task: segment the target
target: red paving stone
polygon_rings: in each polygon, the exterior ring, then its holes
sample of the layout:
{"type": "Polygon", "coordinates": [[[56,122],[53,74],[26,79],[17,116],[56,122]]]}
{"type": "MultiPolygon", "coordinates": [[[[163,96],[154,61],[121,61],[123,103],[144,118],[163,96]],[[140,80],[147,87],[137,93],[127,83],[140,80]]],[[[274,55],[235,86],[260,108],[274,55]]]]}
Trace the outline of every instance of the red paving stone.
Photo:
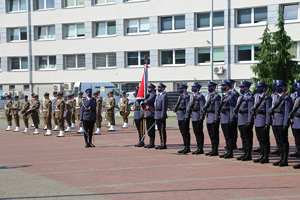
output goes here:
{"type": "MultiPolygon", "coordinates": [[[[74,132],[67,133],[65,138],[56,138],[57,131],[49,137],[42,136],[46,131],[41,131],[40,135],[35,135],[0,131],[1,138],[0,145],[0,161],[1,165],[18,169],[28,173],[54,180],[58,182],[79,188],[88,192],[103,195],[109,199],[234,199],[264,197],[268,198],[272,197],[294,199],[300,198],[300,170],[293,170],[292,165],[298,163],[299,158],[290,159],[290,166],[281,168],[272,166],[272,164],[256,164],[251,161],[243,162],[232,159],[225,160],[218,157],[209,157],[202,155],[180,155],[176,152],[182,148],[182,140],[179,131],[173,128],[167,129],[168,137],[168,149],[163,151],[152,149],[136,148],[132,146],[137,143],[137,134],[134,126],[128,128],[118,133],[102,130],[102,135],[96,137],[94,143],[97,148],[84,148],[83,136],[74,132]]],[[[205,130],[205,151],[210,150],[210,140],[205,130]]],[[[224,153],[224,137],[220,132],[220,153],[224,153]]],[[[194,135],[191,130],[192,140],[192,149],[196,148],[194,135]]],[[[290,136],[291,152],[294,151],[294,139],[290,136]]],[[[274,138],[271,134],[271,143],[274,147],[275,142],[274,138]]],[[[254,147],[259,145],[254,135],[254,147]]],[[[235,150],[235,157],[240,155],[241,151],[235,150]]],[[[279,157],[271,156],[271,161],[276,161],[279,157]]],[[[258,154],[254,153],[252,158],[258,158],[258,154]]],[[[156,144],[159,144],[159,138],[157,133],[156,144]]],[[[240,140],[237,145],[241,146],[240,140]]]]}

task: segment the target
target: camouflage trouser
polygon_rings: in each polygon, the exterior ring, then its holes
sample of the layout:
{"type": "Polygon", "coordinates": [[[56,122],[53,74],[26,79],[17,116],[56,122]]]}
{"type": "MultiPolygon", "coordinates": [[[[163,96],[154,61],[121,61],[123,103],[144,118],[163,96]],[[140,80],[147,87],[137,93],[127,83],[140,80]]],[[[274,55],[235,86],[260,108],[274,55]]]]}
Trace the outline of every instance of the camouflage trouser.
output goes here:
{"type": "Polygon", "coordinates": [[[115,124],[115,119],[114,112],[108,112],[107,115],[107,121],[111,123],[109,124],[114,126],[115,124]]]}
{"type": "Polygon", "coordinates": [[[32,118],[35,129],[38,129],[39,121],[39,117],[37,112],[35,111],[33,111],[32,118]]]}
{"type": "Polygon", "coordinates": [[[19,127],[19,115],[18,114],[14,114],[14,119],[16,127],[19,127]]]}
{"type": "Polygon", "coordinates": [[[60,121],[60,118],[55,118],[58,122],[59,129],[60,131],[64,131],[64,122],[65,118],[62,118],[60,121]]]}
{"type": "Polygon", "coordinates": [[[51,130],[52,128],[51,118],[45,117],[44,118],[44,124],[47,126],[47,130],[51,130]]]}
{"type": "Polygon", "coordinates": [[[66,115],[66,120],[69,127],[71,127],[71,121],[72,113],[68,111],[66,115]]]}
{"type": "Polygon", "coordinates": [[[100,114],[97,119],[96,117],[96,126],[97,128],[101,128],[102,117],[100,114]]]}
{"type": "Polygon", "coordinates": [[[6,115],[7,122],[8,126],[12,126],[12,115],[6,115]]]}
{"type": "Polygon", "coordinates": [[[120,111],[120,115],[122,116],[124,123],[128,123],[128,117],[130,113],[130,111],[126,111],[128,112],[126,114],[125,111],[120,111]]]}

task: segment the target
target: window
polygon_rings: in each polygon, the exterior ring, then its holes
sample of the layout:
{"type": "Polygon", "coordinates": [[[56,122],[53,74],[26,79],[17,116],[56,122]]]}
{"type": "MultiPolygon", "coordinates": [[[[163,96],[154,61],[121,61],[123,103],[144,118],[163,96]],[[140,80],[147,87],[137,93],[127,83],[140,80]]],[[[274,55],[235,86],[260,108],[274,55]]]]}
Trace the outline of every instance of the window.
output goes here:
{"type": "Polygon", "coordinates": [[[56,56],[41,56],[39,57],[38,58],[38,69],[56,69],[56,56]]]}
{"type": "MultiPolygon", "coordinates": [[[[210,63],[210,48],[200,48],[202,49],[198,49],[197,54],[197,63],[199,64],[210,63]]],[[[219,63],[217,62],[223,63],[224,61],[224,48],[222,47],[218,47],[213,49],[213,57],[214,63],[219,63]]]]}
{"type": "Polygon", "coordinates": [[[66,25],[66,36],[67,40],[69,38],[83,38],[85,35],[85,31],[84,24],[82,23],[80,24],[72,24],[66,25]]]}
{"type": "Polygon", "coordinates": [[[149,20],[148,18],[146,19],[137,19],[127,20],[126,33],[129,34],[147,33],[149,32],[149,20]]]}
{"type": "Polygon", "coordinates": [[[290,54],[294,56],[293,60],[294,59],[297,60],[298,59],[297,50],[298,42],[294,42],[292,46],[288,51],[290,54]]]}
{"type": "Polygon", "coordinates": [[[267,7],[258,7],[260,8],[255,8],[241,9],[237,10],[237,23],[238,25],[247,24],[266,23],[268,16],[268,14],[267,7]]]}
{"type": "Polygon", "coordinates": [[[9,0],[9,12],[17,12],[24,11],[28,10],[26,8],[26,0],[9,0]]]}
{"type": "Polygon", "coordinates": [[[77,7],[84,6],[84,0],[65,0],[65,7],[77,7]]]}
{"type": "Polygon", "coordinates": [[[176,65],[185,64],[185,50],[165,50],[161,51],[161,65],[176,65]]]}
{"type": "Polygon", "coordinates": [[[9,90],[15,90],[15,85],[9,85],[9,90]]]}
{"type": "Polygon", "coordinates": [[[27,39],[27,28],[13,28],[15,29],[10,29],[10,41],[23,41],[21,40],[26,41],[27,39]]]}
{"type": "Polygon", "coordinates": [[[11,58],[11,70],[28,70],[28,58],[26,57],[15,57],[11,58]]]}
{"type": "Polygon", "coordinates": [[[145,60],[144,59],[145,55],[148,55],[148,63],[146,64],[150,64],[150,52],[148,51],[143,51],[139,52],[127,52],[127,66],[140,66],[145,64],[145,60]]]}
{"type": "Polygon", "coordinates": [[[65,68],[68,69],[75,69],[79,68],[80,69],[85,68],[85,55],[83,54],[79,54],[81,55],[66,55],[65,58],[65,68]]]}
{"type": "Polygon", "coordinates": [[[95,68],[112,67],[116,67],[116,53],[100,53],[98,54],[94,54],[94,62],[95,68]]]}
{"type": "Polygon", "coordinates": [[[36,0],[36,9],[39,10],[54,9],[54,0],[36,0]]]}
{"type": "MultiPolygon", "coordinates": [[[[198,14],[197,15],[197,29],[206,28],[212,27],[210,25],[211,13],[200,13],[198,14]]],[[[224,11],[220,11],[222,12],[214,12],[213,15],[213,23],[214,27],[223,27],[224,25],[224,11]]]]}
{"type": "Polygon", "coordinates": [[[104,22],[96,23],[95,30],[95,36],[98,37],[105,36],[116,35],[116,23],[115,21],[112,21],[108,22],[104,22]]]}
{"type": "Polygon", "coordinates": [[[237,49],[237,62],[252,62],[256,60],[256,53],[254,53],[259,51],[259,46],[257,45],[248,45],[246,46],[238,46],[237,49]]]}
{"type": "Polygon", "coordinates": [[[37,39],[39,40],[54,39],[55,39],[55,26],[43,26],[41,27],[37,27],[37,39]]]}
{"type": "Polygon", "coordinates": [[[183,15],[179,16],[175,16],[161,17],[161,31],[167,31],[184,30],[185,28],[185,16],[183,15]]]}
{"type": "Polygon", "coordinates": [[[24,91],[26,91],[30,90],[30,86],[28,85],[24,85],[23,88],[24,91]]]}
{"type": "Polygon", "coordinates": [[[101,4],[105,4],[116,3],[116,0],[95,0],[95,4],[97,5],[101,4]]]}
{"type": "Polygon", "coordinates": [[[296,5],[285,5],[283,6],[283,10],[284,20],[297,20],[298,18],[298,6],[299,8],[298,4],[294,4],[296,5]]]}

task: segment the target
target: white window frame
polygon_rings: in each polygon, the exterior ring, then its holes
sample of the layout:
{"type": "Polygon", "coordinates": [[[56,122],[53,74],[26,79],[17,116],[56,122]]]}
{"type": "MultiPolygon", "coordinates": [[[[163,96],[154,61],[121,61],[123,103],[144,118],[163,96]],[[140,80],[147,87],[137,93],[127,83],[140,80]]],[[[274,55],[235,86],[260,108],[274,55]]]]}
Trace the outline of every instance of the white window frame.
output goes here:
{"type": "MultiPolygon", "coordinates": [[[[211,53],[211,47],[202,47],[200,48],[196,48],[196,64],[198,65],[202,65],[200,66],[205,65],[211,65],[211,61],[210,63],[199,63],[198,56],[198,50],[201,49],[209,49],[211,53]]],[[[224,62],[213,62],[214,65],[224,65],[225,63],[225,46],[215,46],[214,49],[220,48],[224,48],[224,62]]]]}
{"type": "Polygon", "coordinates": [[[77,2],[76,0],[72,0],[74,1],[74,6],[72,6],[66,7],[66,2],[65,1],[67,0],[63,0],[63,4],[65,9],[78,8],[85,7],[85,5],[77,5],[76,6],[77,2]]]}
{"type": "MultiPolygon", "coordinates": [[[[141,63],[141,52],[144,52],[149,51],[149,57],[151,60],[150,54],[150,50],[145,50],[141,51],[130,51],[126,52],[126,67],[129,68],[140,68],[144,66],[144,63],[141,63]],[[132,52],[137,52],[138,54],[138,65],[129,65],[128,62],[128,53],[134,53],[132,52]]],[[[150,67],[151,65],[151,63],[147,65],[150,67]]]]}
{"type": "MultiPolygon", "coordinates": [[[[112,53],[116,54],[116,52],[105,52],[101,53],[94,53],[93,56],[93,68],[96,69],[116,69],[117,67],[117,66],[108,66],[108,61],[109,57],[108,59],[108,54],[112,53]],[[97,67],[96,64],[96,55],[99,54],[105,54],[106,56],[106,67],[97,67]]],[[[116,65],[117,65],[117,54],[116,56],[116,65]]]]}
{"type": "Polygon", "coordinates": [[[297,43],[297,53],[296,58],[292,59],[294,61],[300,62],[300,58],[298,57],[300,57],[299,52],[300,50],[300,46],[299,41],[293,41],[297,43]]]}
{"type": "MultiPolygon", "coordinates": [[[[97,0],[93,0],[93,2],[95,6],[108,5],[114,5],[117,3],[115,2],[111,3],[107,3],[107,0],[105,0],[105,3],[97,4],[96,3],[97,0]]],[[[115,1],[116,1],[117,0],[115,0],[115,1]]]]}
{"type": "MultiPolygon", "coordinates": [[[[235,12],[235,23],[236,27],[242,27],[257,26],[265,26],[267,22],[268,21],[259,22],[258,23],[254,23],[254,10],[255,8],[259,8],[268,7],[266,6],[261,6],[257,7],[249,8],[244,8],[236,9],[235,12]],[[251,23],[243,24],[238,24],[238,10],[242,10],[243,9],[251,9],[251,23]]],[[[268,20],[268,10],[267,12],[267,20],[268,20]]]]}
{"type": "Polygon", "coordinates": [[[20,10],[21,8],[21,0],[18,0],[18,11],[10,11],[10,1],[12,0],[5,1],[7,2],[7,9],[8,13],[16,13],[23,12],[27,12],[27,1],[26,4],[26,10],[20,10]]]}
{"type": "Polygon", "coordinates": [[[38,3],[36,2],[39,0],[35,0],[35,8],[37,9],[34,9],[39,11],[48,10],[55,10],[55,0],[53,0],[54,2],[54,7],[52,8],[46,8],[46,6],[47,0],[44,0],[44,8],[43,9],[39,9],[37,6],[38,3]]]}
{"type": "MultiPolygon", "coordinates": [[[[178,16],[184,16],[185,18],[185,15],[175,15],[171,16],[160,16],[159,21],[159,25],[160,25],[159,27],[160,33],[165,33],[180,32],[184,32],[187,30],[184,28],[185,29],[181,29],[175,30],[175,17],[178,16]],[[165,17],[172,17],[172,30],[168,30],[164,31],[160,29],[162,28],[161,25],[162,27],[161,19],[165,17]]],[[[186,18],[185,20],[185,26],[186,28],[186,18]]]]}
{"type": "Polygon", "coordinates": [[[284,12],[283,7],[285,6],[294,5],[298,5],[298,19],[289,20],[285,20],[285,23],[299,23],[300,21],[300,3],[291,3],[289,4],[284,4],[280,5],[281,7],[282,12],[284,15],[283,10],[284,12]]]}
{"type": "Polygon", "coordinates": [[[185,54],[186,53],[186,49],[162,49],[164,50],[160,50],[160,65],[161,67],[172,66],[186,66],[186,55],[185,58],[185,64],[175,64],[175,51],[178,50],[185,50],[185,54]],[[162,64],[162,52],[165,51],[173,51],[173,64],[162,64]]]}
{"type": "MultiPolygon", "coordinates": [[[[84,54],[65,54],[64,57],[64,69],[67,70],[85,70],[86,68],[86,64],[85,62],[85,67],[81,68],[78,68],[78,56],[80,55],[84,55],[84,56],[86,55],[84,54]],[[75,68],[67,68],[66,65],[66,56],[73,56],[71,55],[75,56],[75,68]]],[[[86,61],[86,57],[85,57],[85,61],[86,61]]]]}
{"type": "Polygon", "coordinates": [[[18,28],[9,28],[9,42],[27,42],[28,40],[28,34],[27,27],[20,27],[18,28]],[[11,40],[11,33],[12,29],[19,29],[19,40],[11,40]],[[22,28],[26,28],[26,32],[27,36],[26,40],[21,40],[21,30],[20,29],[22,28]]]}
{"type": "Polygon", "coordinates": [[[146,2],[151,0],[124,0],[124,3],[131,3],[142,2],[146,2]]]}
{"type": "Polygon", "coordinates": [[[94,22],[94,37],[98,38],[105,37],[116,37],[116,34],[112,35],[108,35],[107,33],[108,29],[107,26],[108,28],[108,23],[111,22],[115,22],[116,25],[116,21],[105,21],[101,22],[101,21],[99,22],[94,22]],[[97,28],[97,24],[98,24],[101,23],[105,23],[106,35],[96,35],[97,28]]]}
{"type": "MultiPolygon", "coordinates": [[[[197,27],[198,19],[197,15],[200,14],[205,14],[209,13],[210,15],[210,23],[211,21],[211,12],[205,12],[201,13],[196,13],[195,20],[196,18],[195,22],[196,21],[195,25],[195,29],[198,30],[211,30],[212,23],[211,25],[211,22],[209,27],[199,28],[197,27]]],[[[224,29],[225,27],[225,11],[223,10],[218,11],[216,10],[215,9],[214,13],[218,12],[222,12],[223,11],[224,13],[224,26],[214,26],[213,29],[215,30],[220,29],[224,29]]]]}
{"type": "Polygon", "coordinates": [[[21,69],[21,61],[22,63],[21,59],[23,58],[27,58],[27,66],[28,64],[28,57],[24,56],[26,57],[12,57],[8,58],[10,59],[10,64],[9,62],[10,67],[10,71],[28,71],[28,69],[21,69]],[[12,69],[12,58],[19,58],[19,64],[20,68],[18,69],[12,69]]]}
{"type": "Polygon", "coordinates": [[[48,38],[49,36],[49,27],[54,27],[55,29],[55,25],[48,25],[44,26],[37,26],[36,29],[36,40],[40,41],[41,40],[41,41],[50,40],[56,40],[56,29],[55,32],[55,38],[48,38]],[[37,29],[41,27],[46,27],[46,34],[47,38],[46,39],[39,39],[38,31],[39,30],[37,29]]]}
{"type": "Polygon", "coordinates": [[[125,34],[128,35],[145,35],[150,34],[150,19],[148,18],[135,18],[133,19],[126,19],[125,28],[125,34]],[[127,29],[128,21],[129,21],[132,20],[137,20],[138,22],[138,28],[137,33],[127,33],[127,29]],[[141,20],[143,19],[148,19],[149,23],[149,31],[147,32],[140,32],[140,20],[141,20]]]}
{"type": "Polygon", "coordinates": [[[56,55],[51,55],[47,56],[38,56],[36,57],[37,63],[37,69],[42,71],[49,70],[53,70],[51,71],[55,70],[53,71],[57,70],[57,63],[55,64],[56,66],[56,68],[49,68],[50,62],[49,57],[52,56],[50,57],[55,56],[56,58],[56,55]],[[40,69],[39,66],[40,65],[39,60],[40,57],[47,57],[47,68],[43,69],[40,69]]]}
{"type": "Polygon", "coordinates": [[[64,39],[72,40],[73,39],[85,39],[85,35],[83,36],[79,36],[79,37],[77,36],[78,24],[84,24],[84,32],[85,30],[85,23],[75,23],[73,24],[65,24],[64,27],[64,39]],[[70,25],[75,25],[75,33],[76,33],[75,37],[67,37],[67,26],[68,26],[70,25]]]}
{"type": "Polygon", "coordinates": [[[236,53],[235,52],[236,60],[235,58],[236,62],[236,63],[243,64],[248,64],[259,63],[259,61],[257,60],[255,60],[255,53],[254,49],[255,51],[254,47],[260,45],[258,44],[250,44],[248,45],[237,45],[235,49],[236,53]],[[251,61],[238,61],[238,47],[241,46],[251,46],[251,61]]]}

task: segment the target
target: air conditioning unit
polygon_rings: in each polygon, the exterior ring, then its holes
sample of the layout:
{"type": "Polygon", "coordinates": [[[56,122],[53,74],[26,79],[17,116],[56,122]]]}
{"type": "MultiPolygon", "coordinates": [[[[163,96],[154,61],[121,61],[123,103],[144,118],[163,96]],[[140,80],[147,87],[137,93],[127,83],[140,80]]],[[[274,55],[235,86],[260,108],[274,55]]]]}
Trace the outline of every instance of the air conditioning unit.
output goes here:
{"type": "Polygon", "coordinates": [[[72,83],[64,83],[64,90],[68,91],[72,91],[72,83]]]}
{"type": "Polygon", "coordinates": [[[53,84],[53,90],[55,91],[59,91],[57,92],[61,91],[61,84],[53,84]]]}
{"type": "Polygon", "coordinates": [[[223,66],[219,66],[221,67],[214,67],[214,73],[217,74],[223,74],[224,70],[223,71],[223,66]]]}

